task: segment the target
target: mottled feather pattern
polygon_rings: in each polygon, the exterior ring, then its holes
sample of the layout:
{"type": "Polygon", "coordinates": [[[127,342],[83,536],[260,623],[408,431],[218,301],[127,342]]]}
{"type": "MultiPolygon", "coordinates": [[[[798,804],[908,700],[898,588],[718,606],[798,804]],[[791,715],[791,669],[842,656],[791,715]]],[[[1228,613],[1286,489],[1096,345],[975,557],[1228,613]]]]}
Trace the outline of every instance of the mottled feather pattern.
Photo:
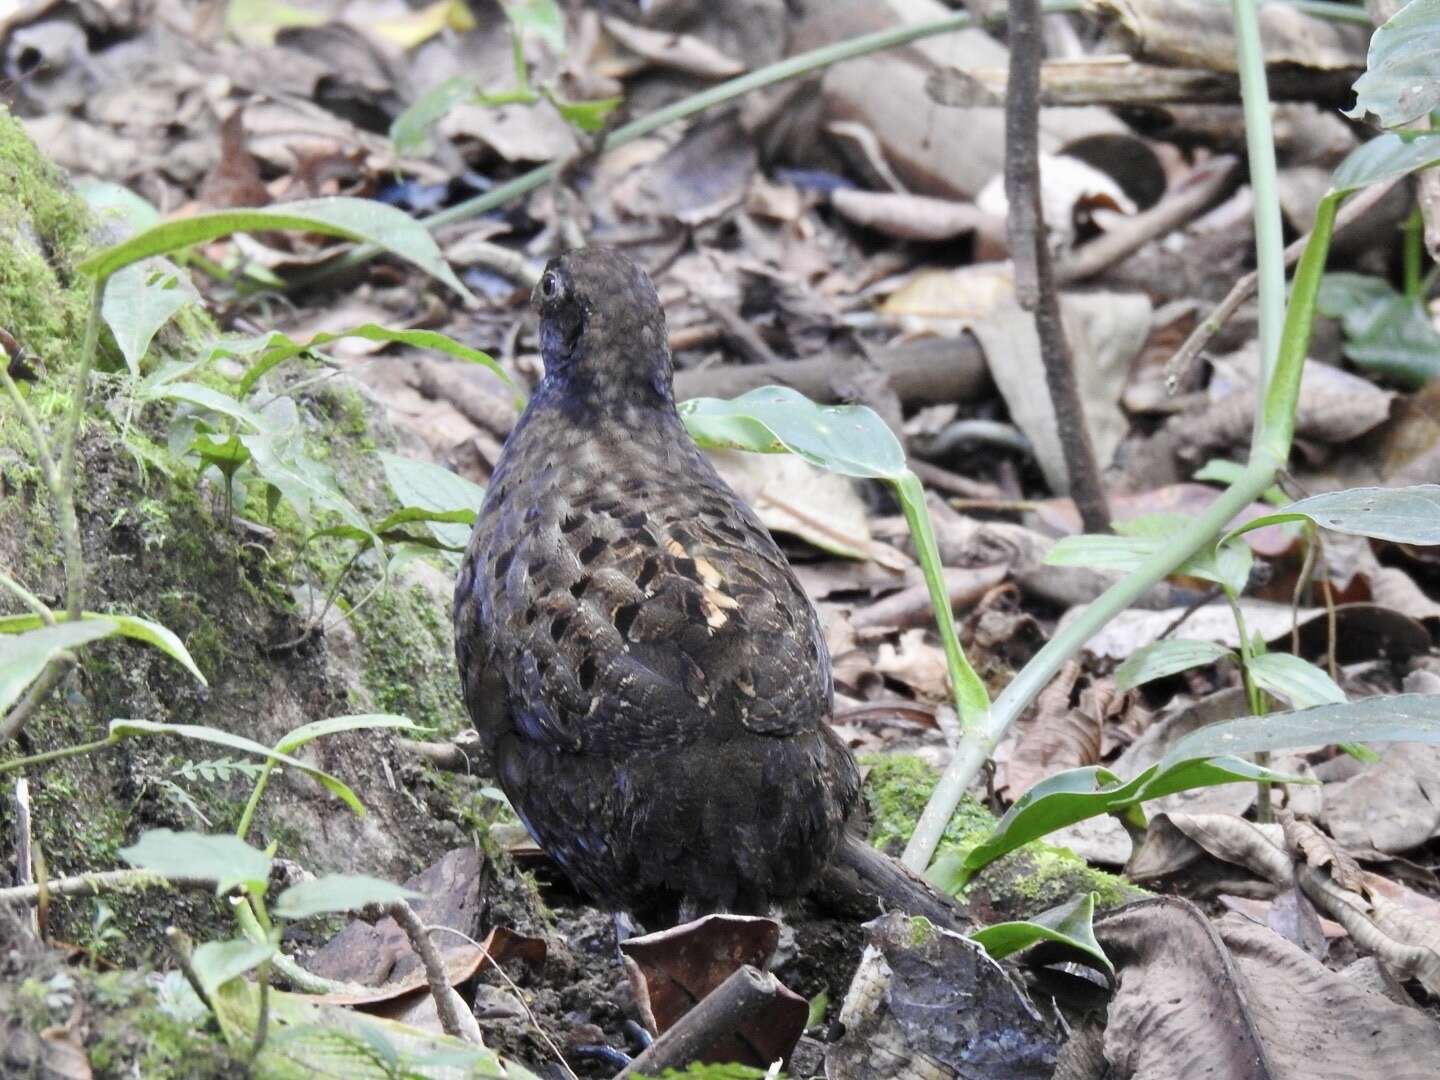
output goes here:
{"type": "Polygon", "coordinates": [[[693,446],[674,408],[662,313],[647,278],[619,255],[588,249],[551,262],[561,299],[540,305],[547,374],[506,445],[479,514],[455,592],[457,650],[467,703],[508,795],[530,830],[584,890],[609,907],[648,911],[760,910],[808,885],[832,850],[857,797],[858,779],[849,753],[825,724],[834,704],[828,655],[815,612],[768,532],[693,446]]]}

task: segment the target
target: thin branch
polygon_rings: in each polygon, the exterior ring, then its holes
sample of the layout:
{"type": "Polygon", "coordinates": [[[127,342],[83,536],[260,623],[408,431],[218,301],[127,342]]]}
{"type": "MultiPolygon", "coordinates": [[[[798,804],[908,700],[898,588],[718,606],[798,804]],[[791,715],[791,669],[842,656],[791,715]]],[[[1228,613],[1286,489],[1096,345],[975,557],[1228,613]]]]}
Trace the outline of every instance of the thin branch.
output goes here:
{"type": "Polygon", "coordinates": [[[456,996],[452,988],[444,962],[430,938],[428,929],[405,900],[400,900],[385,907],[385,911],[403,929],[413,948],[421,960],[442,1028],[447,1035],[469,1042],[474,1041],[461,1019],[455,1005],[456,996]]]}
{"type": "Polygon", "coordinates": [[[0,903],[31,905],[38,903],[42,890],[52,896],[91,896],[137,888],[148,888],[169,886],[214,888],[214,878],[182,876],[161,876],[147,869],[123,869],[90,873],[51,880],[45,883],[0,889],[0,903]]]}
{"type": "Polygon", "coordinates": [[[1071,492],[1087,532],[1108,533],[1110,520],[1098,466],[1078,390],[1072,358],[1064,332],[1041,204],[1038,139],[1039,72],[1042,61],[1040,0],[1009,0],[1009,42],[1011,47],[1005,132],[1005,186],[1009,204],[1008,227],[1017,299],[1022,307],[1033,314],[1059,437],[1065,455],[1071,492]]]}

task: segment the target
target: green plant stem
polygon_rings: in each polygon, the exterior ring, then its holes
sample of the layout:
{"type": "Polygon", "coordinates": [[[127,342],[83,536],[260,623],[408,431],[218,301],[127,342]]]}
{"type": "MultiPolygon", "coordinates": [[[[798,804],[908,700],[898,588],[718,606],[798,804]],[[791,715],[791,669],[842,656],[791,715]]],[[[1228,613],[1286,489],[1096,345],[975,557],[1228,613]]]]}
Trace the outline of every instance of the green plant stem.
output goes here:
{"type": "Polygon", "coordinates": [[[58,760],[78,756],[116,744],[124,737],[119,735],[110,735],[105,738],[86,743],[73,745],[34,755],[0,762],[0,773],[16,771],[28,767],[45,764],[58,760]]]}
{"type": "Polygon", "coordinates": [[[943,575],[943,567],[925,501],[923,486],[915,474],[908,471],[893,482],[922,568],[945,655],[963,736],[983,739],[988,729],[989,700],[985,686],[969,663],[958,640],[948,590],[943,575]]]}
{"type": "MultiPolygon", "coordinates": [[[[1265,694],[1255,682],[1252,674],[1251,665],[1254,658],[1254,647],[1238,596],[1228,588],[1223,590],[1227,602],[1231,608],[1240,640],[1240,670],[1247,703],[1251,716],[1262,716],[1267,712],[1265,694]]],[[[1268,823],[1273,820],[1270,792],[1272,787],[1268,781],[1257,781],[1257,822],[1268,823]]],[[[1256,763],[1267,769],[1270,764],[1270,754],[1264,750],[1256,753],[1256,763]]]]}
{"type": "Polygon", "coordinates": [[[1419,206],[1415,205],[1403,227],[1404,234],[1403,247],[1403,276],[1405,297],[1413,301],[1423,300],[1424,290],[1424,279],[1422,271],[1424,221],[1419,206]]]}
{"type": "Polygon", "coordinates": [[[55,626],[56,622],[53,612],[36,596],[5,572],[0,571],[0,585],[12,592],[17,597],[39,617],[46,626],[55,626]]]}
{"type": "MultiPolygon", "coordinates": [[[[1284,246],[1270,106],[1256,0],[1232,0],[1240,85],[1243,106],[1255,228],[1258,284],[1260,371],[1257,387],[1269,386],[1274,371],[1285,312],[1285,277],[1284,246]]],[[[1264,397],[1257,392],[1255,438],[1259,438],[1264,397]]]]}
{"type": "Polygon", "coordinates": [[[902,857],[904,864],[917,873],[925,870],[961,797],[1007,729],[1066,662],[1102,627],[1209,543],[1242,509],[1269,489],[1283,460],[1262,450],[1255,453],[1241,475],[1185,531],[1172,538],[1134,572],[1111,587],[1046,644],[1016,676],[991,706],[991,727],[987,737],[963,741],[936,786],[902,857]]]}
{"type": "MultiPolygon", "coordinates": [[[[605,141],[604,150],[615,149],[671,124],[754,91],[809,74],[845,60],[912,43],[932,36],[969,27],[974,22],[967,12],[959,12],[931,21],[893,27],[805,52],[727,81],[617,128],[605,141]]],[[[550,162],[484,193],[425,218],[423,224],[431,230],[488,212],[552,180],[560,171],[562,162],[550,162]]],[[[381,252],[373,245],[362,245],[325,267],[294,278],[292,284],[307,285],[341,271],[363,264],[381,252]]],[[[1046,14],[1081,11],[1081,0],[1048,0],[1043,6],[1046,14]]]]}
{"type": "Polygon", "coordinates": [[[267,759],[257,779],[251,794],[244,809],[235,834],[242,842],[246,839],[261,797],[268,784],[269,777],[274,767],[273,761],[267,759]]]}

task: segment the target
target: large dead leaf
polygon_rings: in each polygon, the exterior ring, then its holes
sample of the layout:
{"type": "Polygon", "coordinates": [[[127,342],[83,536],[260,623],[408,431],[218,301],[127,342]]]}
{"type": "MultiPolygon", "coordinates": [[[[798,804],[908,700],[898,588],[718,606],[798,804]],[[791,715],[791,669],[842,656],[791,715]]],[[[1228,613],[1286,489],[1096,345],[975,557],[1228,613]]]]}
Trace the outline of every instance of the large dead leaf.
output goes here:
{"type": "Polygon", "coordinates": [[[829,1080],[939,1080],[948,1076],[975,1080],[1048,1080],[1054,1070],[1057,1053],[1056,1029],[1001,967],[977,944],[960,935],[899,914],[889,914],[866,925],[869,942],[839,1012],[845,1035],[828,1049],[824,1073],[829,1080]]]}
{"type": "Polygon", "coordinates": [[[1107,1077],[1164,1080],[1271,1080],[1307,1077],[1386,1077],[1390,1080],[1414,1080],[1440,1074],[1440,1027],[1418,1010],[1397,1005],[1346,980],[1269,930],[1229,914],[1213,926],[1197,908],[1182,899],[1164,898],[1136,903],[1096,922],[1096,936],[1121,972],[1104,1037],[1107,1077]]]}

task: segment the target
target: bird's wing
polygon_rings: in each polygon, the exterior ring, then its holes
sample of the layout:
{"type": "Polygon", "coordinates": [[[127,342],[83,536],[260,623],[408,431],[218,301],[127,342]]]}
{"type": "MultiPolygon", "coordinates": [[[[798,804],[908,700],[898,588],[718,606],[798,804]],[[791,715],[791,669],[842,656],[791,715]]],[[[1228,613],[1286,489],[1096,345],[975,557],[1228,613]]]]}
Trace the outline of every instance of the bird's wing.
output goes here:
{"type": "Polygon", "coordinates": [[[744,731],[783,735],[816,728],[829,714],[832,699],[828,655],[812,608],[770,535],[717,477],[687,470],[684,486],[668,492],[652,475],[643,504],[601,488],[593,498],[569,501],[562,512],[548,514],[539,495],[540,511],[501,520],[472,588],[486,597],[475,605],[474,617],[488,623],[495,665],[505,685],[511,725],[520,735],[578,749],[627,748],[721,738],[744,731]]]}

